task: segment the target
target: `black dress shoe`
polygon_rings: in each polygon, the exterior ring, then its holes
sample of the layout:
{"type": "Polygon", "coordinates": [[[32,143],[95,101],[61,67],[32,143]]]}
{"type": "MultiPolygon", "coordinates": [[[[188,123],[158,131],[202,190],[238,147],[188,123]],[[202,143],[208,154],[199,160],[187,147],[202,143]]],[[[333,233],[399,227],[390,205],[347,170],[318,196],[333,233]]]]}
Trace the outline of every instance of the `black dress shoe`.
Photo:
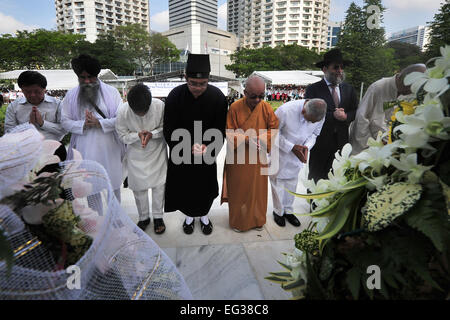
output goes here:
{"type": "Polygon", "coordinates": [[[277,225],[281,227],[284,227],[285,225],[285,220],[284,216],[280,216],[274,212],[273,213],[274,219],[277,225]]]}
{"type": "Polygon", "coordinates": [[[137,224],[138,227],[144,231],[145,231],[145,230],[148,226],[150,223],[150,218],[147,219],[142,221],[139,221],[137,224]]]}
{"type": "Polygon", "coordinates": [[[204,224],[200,218],[201,229],[203,233],[203,234],[207,235],[211,234],[213,229],[213,226],[210,220],[208,224],[204,224]]]}
{"type": "Polygon", "coordinates": [[[195,220],[193,220],[191,224],[187,224],[185,219],[183,226],[183,229],[186,234],[192,234],[194,230],[194,224],[195,220]]]}
{"type": "Polygon", "coordinates": [[[300,221],[296,218],[294,214],[286,214],[285,212],[284,216],[288,222],[292,224],[292,225],[297,227],[301,225],[300,221]]]}

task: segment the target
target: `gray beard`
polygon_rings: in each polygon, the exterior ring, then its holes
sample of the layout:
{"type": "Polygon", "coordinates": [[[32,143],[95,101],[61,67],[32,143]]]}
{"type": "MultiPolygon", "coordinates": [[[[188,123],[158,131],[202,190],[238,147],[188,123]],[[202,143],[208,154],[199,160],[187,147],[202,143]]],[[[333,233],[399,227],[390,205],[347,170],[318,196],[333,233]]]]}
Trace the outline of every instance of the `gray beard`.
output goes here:
{"type": "Polygon", "coordinates": [[[331,75],[331,73],[327,72],[326,71],[325,76],[326,80],[332,84],[333,85],[338,85],[345,81],[345,74],[343,71],[342,76],[343,77],[339,77],[331,75]]]}
{"type": "Polygon", "coordinates": [[[99,95],[99,84],[98,82],[96,83],[84,84],[80,84],[79,99],[80,106],[84,106],[89,105],[93,106],[97,104],[97,100],[99,95]]]}

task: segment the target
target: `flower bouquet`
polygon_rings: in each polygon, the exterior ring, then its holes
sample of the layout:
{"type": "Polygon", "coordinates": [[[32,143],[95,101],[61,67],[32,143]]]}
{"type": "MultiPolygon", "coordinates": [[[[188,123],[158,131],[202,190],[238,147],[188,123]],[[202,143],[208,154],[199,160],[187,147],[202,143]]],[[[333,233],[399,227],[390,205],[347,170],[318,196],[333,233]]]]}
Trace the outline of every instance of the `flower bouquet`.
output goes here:
{"type": "Polygon", "coordinates": [[[287,272],[272,273],[267,279],[281,284],[282,288],[292,291],[294,299],[448,299],[450,290],[450,187],[450,121],[449,112],[450,88],[448,81],[450,74],[450,46],[441,49],[442,57],[434,58],[435,66],[423,73],[412,72],[404,80],[416,96],[416,101],[396,101],[385,106],[395,108],[389,132],[368,141],[368,148],[356,155],[351,156],[351,145],[347,144],[337,153],[328,177],[317,182],[307,180],[307,170],[303,174],[304,185],[313,193],[293,195],[310,200],[315,208],[311,213],[299,214],[313,218],[310,226],[295,237],[295,253],[288,255],[287,263],[281,263],[287,272]]]}
{"type": "Polygon", "coordinates": [[[104,168],[94,161],[81,160],[79,153],[74,150],[74,160],[62,162],[52,154],[60,144],[53,141],[44,141],[42,135],[32,126],[24,125],[0,138],[0,299],[192,299],[191,294],[183,279],[171,261],[149,236],[140,230],[121,208],[115,196],[104,168]],[[56,170],[49,172],[52,164],[59,163],[56,170]]]}

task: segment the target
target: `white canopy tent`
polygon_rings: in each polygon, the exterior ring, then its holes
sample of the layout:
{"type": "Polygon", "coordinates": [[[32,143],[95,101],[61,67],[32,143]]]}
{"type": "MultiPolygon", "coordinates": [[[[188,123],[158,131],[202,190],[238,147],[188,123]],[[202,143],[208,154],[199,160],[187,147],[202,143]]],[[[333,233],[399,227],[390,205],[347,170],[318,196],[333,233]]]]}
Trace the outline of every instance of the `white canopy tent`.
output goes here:
{"type": "MultiPolygon", "coordinates": [[[[63,70],[33,70],[40,73],[46,77],[47,81],[47,90],[68,90],[78,85],[78,79],[76,75],[72,69],[65,69],[63,70]]],[[[0,79],[17,80],[19,76],[22,72],[27,70],[15,70],[12,71],[0,73],[0,79]]],[[[101,80],[113,80],[119,78],[109,69],[102,69],[97,77],[101,80]]],[[[16,90],[20,89],[16,86],[16,90]]]]}
{"type": "Polygon", "coordinates": [[[313,83],[320,81],[321,79],[320,77],[311,75],[299,70],[295,70],[291,71],[254,71],[251,75],[257,75],[261,77],[266,80],[266,83],[273,85],[293,85],[306,86],[313,83]]]}

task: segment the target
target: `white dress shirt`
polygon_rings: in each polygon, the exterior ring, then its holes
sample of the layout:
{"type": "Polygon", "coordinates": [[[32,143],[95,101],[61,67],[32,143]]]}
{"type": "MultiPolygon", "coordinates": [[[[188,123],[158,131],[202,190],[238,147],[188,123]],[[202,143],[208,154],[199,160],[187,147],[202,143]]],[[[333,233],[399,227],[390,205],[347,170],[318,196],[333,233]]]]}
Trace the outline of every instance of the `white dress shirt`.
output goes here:
{"type": "MultiPolygon", "coordinates": [[[[42,126],[35,124],[36,129],[45,136],[45,139],[60,141],[64,136],[66,132],[61,125],[61,101],[58,99],[45,94],[44,99],[37,107],[44,121],[42,126]]],[[[30,119],[30,114],[34,105],[30,104],[25,97],[20,97],[8,105],[5,116],[5,132],[7,132],[16,126],[24,123],[28,123],[30,119]]]]}

